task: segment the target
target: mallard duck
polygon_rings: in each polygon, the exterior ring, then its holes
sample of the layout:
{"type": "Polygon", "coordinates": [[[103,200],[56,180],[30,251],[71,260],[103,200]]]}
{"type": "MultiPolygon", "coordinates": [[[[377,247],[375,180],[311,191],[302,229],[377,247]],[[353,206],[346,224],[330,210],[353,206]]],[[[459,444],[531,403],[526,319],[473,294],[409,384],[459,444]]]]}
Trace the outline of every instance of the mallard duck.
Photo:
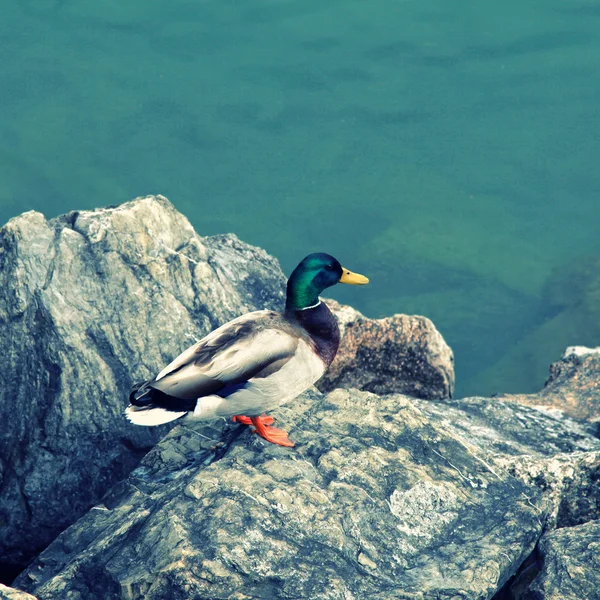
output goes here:
{"type": "Polygon", "coordinates": [[[329,366],[337,353],[340,337],[337,321],[328,308],[318,297],[321,292],[337,283],[366,284],[369,280],[342,267],[339,261],[324,252],[307,255],[299,264],[288,279],[285,311],[281,312],[262,310],[243,315],[218,328],[180,354],[153,379],[133,386],[125,414],[133,424],[150,426],[167,423],[186,415],[194,419],[203,420],[232,416],[234,422],[253,425],[257,434],[273,444],[294,447],[286,432],[272,426],[274,420],[265,413],[295,398],[318,380],[329,366]]]}

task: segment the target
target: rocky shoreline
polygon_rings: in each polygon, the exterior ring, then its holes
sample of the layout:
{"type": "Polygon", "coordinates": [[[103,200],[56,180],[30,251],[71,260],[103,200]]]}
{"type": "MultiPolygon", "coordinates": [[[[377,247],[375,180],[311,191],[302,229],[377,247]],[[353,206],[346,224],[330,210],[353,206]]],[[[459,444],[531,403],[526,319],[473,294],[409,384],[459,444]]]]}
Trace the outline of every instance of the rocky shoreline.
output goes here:
{"type": "Polygon", "coordinates": [[[276,259],[230,235],[201,237],[164,197],[149,196],[112,208],[67,214],[47,222],[40,213],[24,213],[0,229],[0,332],[6,348],[0,359],[2,416],[10,425],[0,440],[0,558],[6,583],[33,560],[9,588],[0,587],[0,598],[78,599],[87,600],[188,598],[457,599],[533,600],[599,597],[600,497],[600,443],[597,426],[600,410],[600,353],[589,349],[572,350],[553,366],[547,386],[537,394],[453,400],[454,369],[452,351],[428,318],[398,315],[376,321],[329,300],[344,333],[338,358],[319,385],[273,415],[289,429],[298,446],[293,450],[268,445],[241,426],[221,421],[148,430],[129,426],[122,415],[129,385],[149,374],[214,327],[248,310],[282,307],[285,279],[276,259]]]}

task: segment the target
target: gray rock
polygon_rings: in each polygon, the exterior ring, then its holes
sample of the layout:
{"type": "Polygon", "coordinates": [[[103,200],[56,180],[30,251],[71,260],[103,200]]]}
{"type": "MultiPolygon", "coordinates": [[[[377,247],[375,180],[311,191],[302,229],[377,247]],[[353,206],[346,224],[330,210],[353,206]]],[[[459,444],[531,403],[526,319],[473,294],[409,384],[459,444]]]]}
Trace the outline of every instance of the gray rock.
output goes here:
{"type": "Polygon", "coordinates": [[[543,562],[542,570],[533,582],[525,600],[600,600],[600,521],[596,520],[574,527],[559,529],[543,536],[538,550],[543,562]]]}
{"type": "Polygon", "coordinates": [[[600,441],[595,435],[595,430],[568,417],[561,411],[529,407],[508,399],[468,398],[454,401],[418,402],[418,407],[430,416],[444,421],[448,429],[470,446],[485,448],[490,455],[491,465],[506,471],[529,486],[536,486],[542,493],[546,516],[546,528],[571,526],[594,519],[600,510],[600,441]]]}
{"type": "Polygon", "coordinates": [[[341,325],[342,337],[338,353],[333,363],[316,386],[322,391],[329,391],[337,387],[352,387],[380,394],[387,393],[401,393],[425,399],[451,398],[454,390],[454,359],[452,351],[430,320],[420,316],[395,315],[382,319],[368,319],[351,307],[343,306],[332,300],[326,300],[341,325]]]}
{"type": "Polygon", "coordinates": [[[587,522],[600,516],[600,451],[590,452],[563,453],[543,459],[531,456],[512,457],[508,458],[501,457],[497,460],[515,477],[526,483],[534,485],[542,489],[550,504],[550,510],[547,523],[547,527],[569,527],[587,522]]]}
{"type": "Polygon", "coordinates": [[[0,360],[0,418],[5,425],[0,441],[0,563],[8,570],[21,567],[137,465],[141,457],[168,431],[168,427],[149,429],[131,426],[123,416],[130,384],[155,373],[188,345],[218,325],[245,312],[259,308],[278,308],[283,304],[285,279],[276,260],[261,250],[240,242],[233,234],[202,239],[164,197],[146,197],[112,208],[73,213],[48,221],[40,213],[29,212],[13,219],[0,230],[0,338],[4,342],[0,360]]]}
{"type": "Polygon", "coordinates": [[[600,422],[600,348],[589,348],[576,346],[568,348],[562,358],[551,365],[549,377],[543,389],[535,394],[511,395],[507,397],[525,404],[537,406],[544,406],[558,409],[575,419],[593,422],[600,422]]]}
{"type": "Polygon", "coordinates": [[[496,459],[502,460],[502,467],[513,457],[518,458],[524,455],[531,456],[535,459],[544,459],[561,453],[594,452],[600,449],[600,440],[594,435],[595,430],[570,418],[560,411],[549,410],[523,405],[510,399],[473,397],[454,400],[441,400],[434,402],[415,400],[416,405],[432,419],[440,420],[452,433],[474,446],[485,448],[496,459]]]}
{"type": "Polygon", "coordinates": [[[292,450],[267,444],[244,427],[218,422],[176,427],[148,454],[136,470],[81,519],[60,535],[14,583],[46,600],[69,598],[86,600],[222,598],[407,599],[490,599],[518,570],[553,517],[554,502],[542,487],[513,477],[500,460],[528,455],[544,460],[558,452],[600,452],[600,442],[570,419],[513,403],[479,398],[464,402],[416,400],[402,395],[377,396],[363,391],[338,389],[324,397],[312,391],[280,409],[277,418],[298,445],[292,450]]]}
{"type": "Polygon", "coordinates": [[[0,583],[0,600],[37,600],[34,596],[13,588],[8,587],[0,583]]]}

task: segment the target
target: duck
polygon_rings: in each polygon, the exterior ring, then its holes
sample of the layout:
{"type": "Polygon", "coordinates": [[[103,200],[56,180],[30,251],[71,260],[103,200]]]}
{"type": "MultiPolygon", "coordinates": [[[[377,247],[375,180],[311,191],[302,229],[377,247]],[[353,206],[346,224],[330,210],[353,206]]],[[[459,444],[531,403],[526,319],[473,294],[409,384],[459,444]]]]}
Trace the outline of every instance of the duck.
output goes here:
{"type": "Polygon", "coordinates": [[[340,332],[336,318],[319,296],[324,290],[337,284],[363,285],[369,283],[368,278],[345,268],[331,255],[319,252],[308,255],[297,265],[288,279],[285,309],[281,311],[259,310],[242,315],[219,327],[181,353],[152,379],[133,385],[125,414],[131,423],[142,426],[157,426],[185,417],[195,420],[230,418],[236,423],[253,426],[253,431],[268,442],[287,447],[294,446],[286,431],[273,426],[274,418],[265,414],[294,399],[320,379],[335,357],[340,341],[340,332]]]}

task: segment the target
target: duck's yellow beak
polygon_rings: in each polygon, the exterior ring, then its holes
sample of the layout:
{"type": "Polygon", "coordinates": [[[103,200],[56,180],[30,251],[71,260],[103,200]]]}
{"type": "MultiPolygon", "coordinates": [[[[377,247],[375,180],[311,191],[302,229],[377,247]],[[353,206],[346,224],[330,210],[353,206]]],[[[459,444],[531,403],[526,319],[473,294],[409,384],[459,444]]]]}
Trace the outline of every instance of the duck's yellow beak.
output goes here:
{"type": "Polygon", "coordinates": [[[343,271],[342,277],[339,279],[339,283],[349,284],[356,285],[363,285],[369,283],[369,279],[362,275],[352,272],[347,269],[342,267],[343,271]]]}

